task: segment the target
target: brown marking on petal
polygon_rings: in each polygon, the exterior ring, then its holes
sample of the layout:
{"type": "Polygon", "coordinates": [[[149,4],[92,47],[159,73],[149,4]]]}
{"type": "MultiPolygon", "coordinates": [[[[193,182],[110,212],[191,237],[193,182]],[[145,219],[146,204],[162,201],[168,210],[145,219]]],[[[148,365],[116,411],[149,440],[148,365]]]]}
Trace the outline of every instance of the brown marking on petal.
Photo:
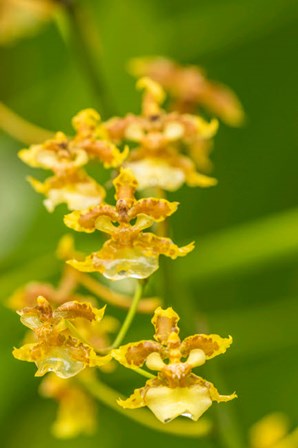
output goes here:
{"type": "Polygon", "coordinates": [[[145,214],[149,216],[158,221],[164,219],[176,211],[178,205],[177,201],[172,203],[168,201],[163,199],[151,198],[145,198],[136,202],[132,209],[130,211],[129,215],[131,220],[132,219],[141,213],[145,214]]]}
{"type": "Polygon", "coordinates": [[[119,175],[113,180],[113,183],[116,191],[115,196],[116,201],[123,200],[130,201],[134,202],[134,195],[138,185],[137,181],[135,177],[132,172],[128,169],[122,168],[119,175]]]}
{"type": "Polygon", "coordinates": [[[96,314],[91,304],[84,302],[71,301],[63,304],[56,309],[52,315],[56,318],[60,318],[70,319],[81,318],[86,319],[90,321],[96,320],[96,314]]]}
{"type": "Polygon", "coordinates": [[[88,229],[92,229],[95,227],[95,223],[96,219],[100,216],[107,216],[111,218],[111,220],[116,221],[117,219],[117,214],[114,207],[111,206],[107,204],[102,204],[91,209],[86,213],[85,214],[81,214],[78,221],[80,226],[81,226],[88,229]]]}
{"type": "Polygon", "coordinates": [[[199,349],[203,350],[206,355],[206,356],[210,356],[216,351],[220,348],[217,342],[213,341],[211,337],[205,337],[201,335],[195,335],[185,339],[182,344],[181,351],[182,351],[184,356],[187,356],[192,349],[199,349]]]}
{"type": "Polygon", "coordinates": [[[167,345],[169,339],[173,333],[179,334],[179,329],[177,325],[180,318],[176,312],[170,307],[165,310],[159,307],[156,311],[152,319],[152,322],[155,328],[155,333],[154,338],[163,345],[167,345]]]}
{"type": "Polygon", "coordinates": [[[36,316],[42,322],[51,319],[52,315],[52,308],[47,299],[46,300],[43,296],[39,296],[37,299],[37,305],[32,307],[26,307],[19,311],[17,311],[20,316],[24,316],[29,315],[36,316]]]}
{"type": "Polygon", "coordinates": [[[226,349],[231,345],[232,341],[231,337],[227,338],[223,338],[218,335],[214,334],[206,335],[202,334],[198,334],[189,337],[184,340],[181,345],[181,352],[184,356],[188,356],[191,350],[195,349],[199,349],[203,350],[207,358],[211,358],[215,356],[220,354],[225,353],[226,349]]]}
{"type": "Polygon", "coordinates": [[[82,142],[80,142],[80,146],[84,148],[87,153],[91,156],[98,159],[108,166],[113,165],[114,161],[116,155],[121,154],[114,145],[106,141],[102,140],[93,140],[89,139],[82,142]]]}
{"type": "Polygon", "coordinates": [[[129,344],[126,354],[125,355],[127,363],[131,365],[142,366],[149,354],[160,351],[160,345],[153,341],[144,341],[138,344],[129,344]]]}

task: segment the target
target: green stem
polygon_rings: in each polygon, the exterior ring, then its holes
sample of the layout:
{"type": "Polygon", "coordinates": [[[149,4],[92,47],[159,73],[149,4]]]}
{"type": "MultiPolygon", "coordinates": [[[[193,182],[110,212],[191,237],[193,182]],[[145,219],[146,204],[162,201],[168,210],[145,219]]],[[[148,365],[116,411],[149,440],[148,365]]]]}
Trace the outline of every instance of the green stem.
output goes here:
{"type": "Polygon", "coordinates": [[[152,374],[143,369],[138,367],[134,367],[130,366],[129,368],[139,374],[147,378],[152,379],[156,377],[152,374]]]}
{"type": "Polygon", "coordinates": [[[65,320],[65,323],[67,327],[73,336],[77,338],[80,341],[89,346],[90,346],[90,343],[83,337],[81,335],[74,325],[69,320],[65,320]]]}
{"type": "Polygon", "coordinates": [[[105,405],[128,418],[148,428],[165,433],[178,436],[194,438],[206,435],[211,430],[211,423],[206,419],[202,419],[197,423],[179,420],[166,424],[160,422],[151,414],[146,410],[141,409],[129,410],[125,410],[117,404],[117,400],[125,397],[120,397],[120,395],[108,386],[96,380],[92,380],[91,382],[89,378],[86,380],[80,379],[81,382],[91,395],[99,400],[105,405]]]}
{"type": "Polygon", "coordinates": [[[101,111],[106,118],[113,114],[112,102],[108,91],[105,78],[103,74],[100,58],[101,49],[97,30],[92,20],[91,16],[83,5],[83,1],[73,0],[64,1],[65,10],[69,21],[70,36],[77,56],[80,64],[92,88],[98,104],[101,111]]]}
{"type": "Polygon", "coordinates": [[[119,332],[112,345],[112,348],[115,348],[119,346],[122,342],[125,337],[134,317],[137,311],[138,305],[140,300],[142,296],[143,288],[143,282],[139,280],[137,284],[137,285],[134,296],[132,301],[131,306],[121,327],[119,332]]]}

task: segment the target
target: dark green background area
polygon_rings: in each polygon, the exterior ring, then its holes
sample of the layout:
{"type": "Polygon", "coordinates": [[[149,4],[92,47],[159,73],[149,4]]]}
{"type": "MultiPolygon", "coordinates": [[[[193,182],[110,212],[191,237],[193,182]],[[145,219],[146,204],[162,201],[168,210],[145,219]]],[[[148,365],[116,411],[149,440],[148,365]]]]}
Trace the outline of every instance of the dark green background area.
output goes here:
{"type": "MultiPolygon", "coordinates": [[[[286,412],[294,426],[298,421],[297,393],[298,239],[298,179],[297,122],[298,118],[297,71],[298,3],[290,0],[203,0],[148,0],[88,0],[87,4],[101,36],[103,70],[117,110],[122,114],[139,110],[140,96],[125,68],[130,57],[159,54],[171,57],[182,63],[198,64],[204,67],[211,78],[230,85],[241,99],[247,114],[245,127],[234,129],[222,124],[216,137],[212,158],[219,183],[216,188],[201,190],[184,187],[169,197],[182,203],[171,220],[173,237],[178,244],[196,240],[196,251],[185,258],[166,264],[178,284],[167,284],[167,305],[173,305],[182,316],[181,327],[182,337],[198,328],[202,312],[208,321],[210,332],[234,336],[234,342],[227,354],[219,358],[216,365],[225,383],[222,393],[237,391],[239,399],[232,403],[215,405],[207,414],[212,416],[219,406],[234,415],[245,439],[252,424],[266,414],[275,411],[286,412]]],[[[11,347],[19,345],[23,332],[17,316],[2,306],[1,313],[0,425],[2,446],[6,448],[22,448],[26,439],[26,448],[93,447],[116,448],[140,443],[143,447],[161,445],[215,448],[221,446],[216,440],[182,439],[147,430],[99,404],[98,432],[95,436],[57,442],[50,434],[50,427],[55,415],[55,404],[38,396],[38,380],[33,378],[34,366],[14,360],[11,355],[11,347]]],[[[31,37],[0,49],[1,70],[0,99],[27,119],[49,129],[71,132],[70,119],[80,109],[97,105],[91,89],[75,54],[64,42],[53,22],[31,37]]],[[[66,231],[61,220],[65,211],[61,205],[54,214],[48,214],[42,205],[40,196],[33,192],[24,177],[34,171],[23,165],[16,155],[22,144],[0,133],[1,269],[0,295],[3,300],[18,286],[33,279],[56,279],[56,264],[51,257],[59,237],[66,231]]],[[[129,393],[140,380],[132,373],[125,373],[120,369],[106,381],[122,393],[129,393]]],[[[151,336],[150,317],[138,317],[126,341],[151,336]]],[[[98,246],[97,237],[75,236],[82,248],[98,246]]],[[[151,281],[152,290],[158,292],[160,275],[156,273],[151,281]]],[[[203,374],[215,384],[217,375],[212,368],[203,374]]]]}

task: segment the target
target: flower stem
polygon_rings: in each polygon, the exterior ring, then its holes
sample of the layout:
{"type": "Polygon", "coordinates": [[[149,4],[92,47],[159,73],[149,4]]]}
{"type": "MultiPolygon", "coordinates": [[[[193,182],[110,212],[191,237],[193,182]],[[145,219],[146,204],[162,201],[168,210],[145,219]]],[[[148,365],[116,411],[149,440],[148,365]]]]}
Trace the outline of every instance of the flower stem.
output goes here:
{"type": "Polygon", "coordinates": [[[89,346],[91,344],[84,338],[83,338],[79,332],[73,324],[73,323],[68,320],[65,320],[65,323],[67,327],[73,336],[77,338],[80,341],[89,346]]]}
{"type": "Polygon", "coordinates": [[[147,371],[143,369],[138,367],[130,366],[129,368],[139,374],[147,378],[151,379],[155,378],[155,376],[149,372],[147,372],[147,371]]]}
{"type": "Polygon", "coordinates": [[[122,342],[125,337],[135,315],[138,307],[139,302],[142,296],[143,290],[143,283],[140,279],[137,284],[134,296],[132,301],[131,306],[121,327],[119,332],[112,345],[112,348],[115,348],[119,346],[122,342]]]}
{"type": "Polygon", "coordinates": [[[136,409],[132,411],[123,409],[117,404],[117,400],[120,398],[120,394],[119,394],[108,386],[97,380],[83,380],[81,377],[80,381],[89,393],[100,401],[105,405],[128,418],[148,428],[165,433],[178,436],[194,438],[203,436],[210,432],[211,426],[210,422],[206,419],[202,419],[198,422],[189,422],[181,420],[177,420],[166,425],[160,422],[151,414],[146,410],[140,409],[136,409]]]}
{"type": "Polygon", "coordinates": [[[73,0],[64,1],[65,12],[66,11],[69,23],[70,37],[79,62],[93,91],[102,114],[106,117],[113,114],[112,109],[112,103],[104,75],[102,69],[102,65],[100,59],[101,48],[98,36],[98,33],[91,16],[83,5],[83,1],[73,0]]]}
{"type": "Polygon", "coordinates": [[[37,126],[31,123],[18,115],[4,104],[0,101],[0,129],[1,129],[16,140],[29,145],[42,142],[53,137],[54,133],[37,126]]]}

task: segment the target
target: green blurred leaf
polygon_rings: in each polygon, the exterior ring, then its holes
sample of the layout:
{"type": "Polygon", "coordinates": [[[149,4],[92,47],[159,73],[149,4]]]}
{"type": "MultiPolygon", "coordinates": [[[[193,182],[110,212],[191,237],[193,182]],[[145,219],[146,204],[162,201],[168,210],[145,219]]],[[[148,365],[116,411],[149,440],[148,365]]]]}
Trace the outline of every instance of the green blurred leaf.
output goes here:
{"type": "Polygon", "coordinates": [[[179,39],[179,44],[177,53],[180,54],[182,59],[186,61],[213,52],[223,51],[230,47],[237,46],[251,40],[258,38],[264,34],[270,33],[275,27],[279,27],[288,22],[296,21],[298,14],[298,3],[294,0],[255,0],[227,0],[223,2],[213,1],[204,6],[197,2],[196,9],[192,8],[186,10],[178,16],[170,16],[161,25],[163,29],[163,36],[169,49],[172,45],[172,42],[179,39]],[[180,30],[181,36],[177,36],[177,28],[180,30]]]}
{"type": "Polygon", "coordinates": [[[291,210],[267,217],[230,229],[226,229],[209,236],[203,237],[197,244],[196,248],[188,257],[188,263],[179,263],[180,276],[186,281],[192,281],[196,282],[209,281],[215,278],[225,278],[262,269],[264,266],[268,267],[272,264],[281,263],[287,260],[296,260],[298,256],[298,209],[291,210]]]}

